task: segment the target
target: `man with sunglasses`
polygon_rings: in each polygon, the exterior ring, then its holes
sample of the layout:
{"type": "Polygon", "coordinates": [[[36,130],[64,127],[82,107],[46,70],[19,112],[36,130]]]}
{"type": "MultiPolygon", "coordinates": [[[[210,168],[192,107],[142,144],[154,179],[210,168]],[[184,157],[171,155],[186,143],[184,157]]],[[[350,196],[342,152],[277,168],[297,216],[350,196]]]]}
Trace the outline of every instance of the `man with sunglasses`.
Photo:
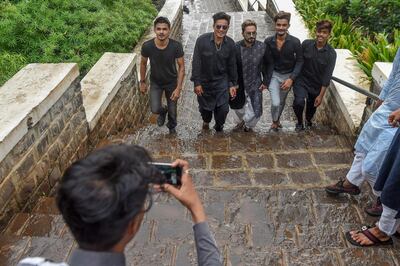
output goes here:
{"type": "Polygon", "coordinates": [[[213,15],[214,24],[213,25],[213,32],[203,34],[196,41],[193,57],[192,68],[192,75],[191,79],[194,83],[194,92],[196,93],[199,105],[199,110],[203,120],[203,129],[208,130],[214,113],[215,124],[214,129],[218,132],[222,131],[229,109],[229,97],[234,98],[236,95],[237,75],[235,51],[235,44],[233,40],[226,35],[229,28],[230,16],[222,11],[213,15]]]}
{"type": "Polygon", "coordinates": [[[252,20],[245,20],[242,24],[242,34],[244,39],[236,43],[236,56],[238,72],[238,83],[239,85],[236,98],[230,102],[231,109],[234,109],[238,119],[238,123],[235,128],[236,131],[243,130],[246,132],[252,131],[262,115],[262,91],[266,89],[268,83],[267,78],[267,74],[265,70],[265,65],[268,64],[271,57],[267,52],[265,43],[256,40],[257,32],[257,24],[252,20]]]}

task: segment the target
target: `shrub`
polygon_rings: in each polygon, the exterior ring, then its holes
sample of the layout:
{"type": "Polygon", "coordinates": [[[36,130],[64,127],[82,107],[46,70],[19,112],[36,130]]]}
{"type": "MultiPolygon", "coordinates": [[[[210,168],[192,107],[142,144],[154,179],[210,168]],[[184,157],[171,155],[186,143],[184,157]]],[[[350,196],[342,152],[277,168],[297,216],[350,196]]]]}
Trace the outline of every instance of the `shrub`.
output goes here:
{"type": "Polygon", "coordinates": [[[78,63],[82,74],[86,73],[101,56],[105,52],[130,52],[141,36],[151,23],[157,11],[150,0],[76,0],[72,1],[58,0],[14,0],[12,1],[3,1],[0,5],[0,49],[1,53],[0,70],[1,82],[11,77],[23,64],[35,62],[42,63],[74,62],[78,63]],[[5,69],[6,61],[16,57],[16,63],[11,67],[5,69]]]}
{"type": "MultiPolygon", "coordinates": [[[[353,54],[357,60],[359,65],[367,75],[371,78],[371,72],[374,62],[378,61],[389,62],[393,61],[397,50],[400,46],[400,29],[391,28],[390,35],[386,32],[372,32],[364,29],[370,25],[362,26],[359,18],[353,19],[355,7],[349,8],[349,1],[354,4],[360,0],[339,0],[322,2],[315,0],[295,0],[296,8],[303,17],[307,26],[314,35],[315,31],[315,23],[321,19],[330,19],[334,24],[332,31],[332,36],[329,42],[333,47],[338,48],[349,49],[353,54]],[[344,16],[333,14],[336,12],[344,12],[344,16]],[[349,10],[353,12],[349,15],[349,10]]],[[[371,20],[377,20],[375,16],[371,20]]],[[[364,13],[360,9],[360,14],[364,13]]],[[[374,0],[365,0],[369,2],[374,0]]]]}

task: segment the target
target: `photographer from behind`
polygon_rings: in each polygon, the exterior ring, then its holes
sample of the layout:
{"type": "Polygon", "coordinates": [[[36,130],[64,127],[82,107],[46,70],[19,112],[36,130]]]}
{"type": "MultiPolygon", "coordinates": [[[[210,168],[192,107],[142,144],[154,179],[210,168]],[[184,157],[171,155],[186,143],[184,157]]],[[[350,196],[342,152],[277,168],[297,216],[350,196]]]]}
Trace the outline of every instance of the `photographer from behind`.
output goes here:
{"type": "MultiPolygon", "coordinates": [[[[95,151],[86,157],[75,162],[65,172],[60,182],[57,198],[57,205],[67,225],[77,242],[79,247],[73,251],[68,262],[69,266],[106,265],[121,266],[126,265],[124,250],[128,243],[132,240],[139,230],[145,213],[152,207],[151,186],[160,182],[158,173],[155,167],[148,163],[152,161],[150,156],[144,148],[134,145],[121,144],[109,146],[95,151]]],[[[178,200],[191,212],[194,224],[193,228],[199,265],[222,265],[220,253],[206,221],[206,217],[203,206],[189,174],[189,166],[187,162],[182,160],[176,160],[171,166],[182,168],[182,184],[179,188],[168,184],[155,185],[156,190],[162,190],[170,194],[178,200]]],[[[26,258],[19,263],[20,266],[43,265],[67,265],[65,264],[52,264],[42,258],[26,258]]]]}

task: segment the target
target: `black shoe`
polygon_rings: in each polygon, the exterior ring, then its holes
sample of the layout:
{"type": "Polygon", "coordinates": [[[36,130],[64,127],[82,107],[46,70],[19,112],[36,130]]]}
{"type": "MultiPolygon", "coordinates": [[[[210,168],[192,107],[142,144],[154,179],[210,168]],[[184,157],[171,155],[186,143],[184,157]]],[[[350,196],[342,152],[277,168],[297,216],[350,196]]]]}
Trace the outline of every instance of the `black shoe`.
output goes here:
{"type": "Polygon", "coordinates": [[[177,133],[175,128],[170,128],[169,130],[169,134],[171,134],[172,135],[177,133]]]}
{"type": "Polygon", "coordinates": [[[167,112],[166,108],[164,106],[164,112],[160,113],[157,119],[157,125],[160,127],[164,125],[165,123],[167,112]]]}
{"type": "Polygon", "coordinates": [[[237,124],[233,129],[233,131],[241,131],[244,127],[245,123],[243,120],[237,124]]]}
{"type": "Polygon", "coordinates": [[[303,131],[304,129],[304,125],[301,123],[296,123],[295,130],[297,132],[303,131]]]}
{"type": "Polygon", "coordinates": [[[245,132],[253,132],[253,129],[246,126],[245,125],[243,129],[244,131],[245,132]]]}
{"type": "Polygon", "coordinates": [[[312,129],[313,123],[310,121],[306,121],[305,126],[305,128],[309,130],[310,129],[312,129]]]}
{"type": "Polygon", "coordinates": [[[223,126],[214,126],[215,131],[218,132],[222,132],[223,130],[223,126]]]}
{"type": "Polygon", "coordinates": [[[209,123],[203,122],[202,129],[205,130],[209,130],[210,128],[209,127],[209,123]]]}

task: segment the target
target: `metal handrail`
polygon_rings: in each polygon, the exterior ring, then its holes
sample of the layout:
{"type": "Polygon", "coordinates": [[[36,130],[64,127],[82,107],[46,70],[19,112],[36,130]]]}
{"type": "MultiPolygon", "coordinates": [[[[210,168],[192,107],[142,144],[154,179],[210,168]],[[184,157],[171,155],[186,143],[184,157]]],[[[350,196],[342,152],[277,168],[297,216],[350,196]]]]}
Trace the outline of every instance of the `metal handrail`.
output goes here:
{"type": "Polygon", "coordinates": [[[376,94],[361,88],[354,85],[339,78],[333,76],[332,79],[333,80],[347,87],[364,95],[368,97],[373,99],[374,100],[379,100],[379,96],[376,94]]]}
{"type": "Polygon", "coordinates": [[[277,5],[275,1],[276,0],[268,0],[266,1],[266,5],[265,9],[262,6],[259,0],[255,0],[252,4],[251,1],[252,0],[248,0],[248,1],[250,5],[250,7],[254,9],[255,2],[256,4],[257,2],[262,9],[263,10],[267,9],[269,5],[270,2],[272,2],[272,4],[275,8],[278,13],[279,11],[278,7],[277,5]]]}

